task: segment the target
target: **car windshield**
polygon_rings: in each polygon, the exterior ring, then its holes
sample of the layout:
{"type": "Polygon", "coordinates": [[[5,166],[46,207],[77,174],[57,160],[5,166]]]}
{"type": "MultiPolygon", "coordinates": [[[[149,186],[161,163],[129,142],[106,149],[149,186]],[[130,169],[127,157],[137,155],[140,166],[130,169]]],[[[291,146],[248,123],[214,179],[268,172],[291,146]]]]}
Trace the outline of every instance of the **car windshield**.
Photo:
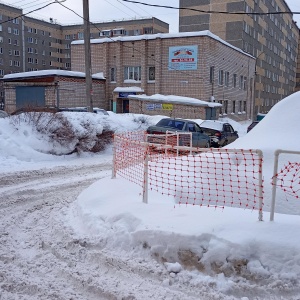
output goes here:
{"type": "Polygon", "coordinates": [[[184,123],[183,121],[171,119],[163,119],[159,121],[156,126],[165,126],[175,128],[181,130],[183,129],[184,123]]]}

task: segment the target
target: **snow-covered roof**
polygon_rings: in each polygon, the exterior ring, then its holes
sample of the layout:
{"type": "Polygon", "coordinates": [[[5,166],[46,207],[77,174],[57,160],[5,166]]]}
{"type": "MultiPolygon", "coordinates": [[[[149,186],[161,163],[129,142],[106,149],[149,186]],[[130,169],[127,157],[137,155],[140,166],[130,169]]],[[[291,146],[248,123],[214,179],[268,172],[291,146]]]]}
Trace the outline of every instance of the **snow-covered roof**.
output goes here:
{"type": "MultiPolygon", "coordinates": [[[[10,74],[4,75],[3,79],[14,79],[28,77],[32,77],[51,76],[57,76],[74,77],[78,77],[85,78],[85,73],[81,72],[70,71],[64,70],[54,69],[51,69],[47,70],[41,70],[37,71],[23,72],[10,74]]],[[[92,77],[94,79],[105,79],[102,72],[101,73],[93,74],[92,77]]]]}
{"type": "MultiPolygon", "coordinates": [[[[115,42],[119,41],[124,42],[128,41],[151,40],[158,39],[158,38],[162,39],[173,38],[194,37],[203,36],[207,36],[214,39],[231,48],[250,57],[254,58],[256,58],[251,55],[225,41],[218,36],[214,34],[208,30],[203,30],[205,31],[186,32],[172,33],[166,33],[148,34],[133,36],[126,36],[110,37],[95,39],[91,39],[90,43],[94,44],[101,43],[115,42]]],[[[84,44],[84,40],[77,40],[70,43],[73,45],[80,44],[84,44]]]]}
{"type": "Polygon", "coordinates": [[[133,86],[131,87],[116,87],[114,90],[114,92],[144,92],[144,90],[139,87],[133,86]]]}
{"type": "Polygon", "coordinates": [[[172,95],[166,95],[156,94],[149,96],[145,95],[129,95],[128,98],[130,98],[142,101],[149,101],[163,103],[168,103],[181,104],[197,106],[215,107],[219,107],[223,106],[220,103],[210,102],[205,101],[194,98],[180,96],[172,95]]]}

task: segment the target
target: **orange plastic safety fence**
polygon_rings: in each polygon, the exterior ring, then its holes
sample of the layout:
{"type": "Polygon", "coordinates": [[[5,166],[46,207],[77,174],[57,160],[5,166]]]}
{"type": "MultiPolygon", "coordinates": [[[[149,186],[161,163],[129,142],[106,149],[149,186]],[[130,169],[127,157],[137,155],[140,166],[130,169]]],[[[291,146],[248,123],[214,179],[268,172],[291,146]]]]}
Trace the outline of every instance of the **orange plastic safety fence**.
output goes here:
{"type": "Polygon", "coordinates": [[[290,162],[282,168],[280,172],[275,175],[277,179],[276,186],[283,190],[286,194],[292,196],[296,198],[300,198],[300,163],[296,162],[290,162]]]}
{"type": "Polygon", "coordinates": [[[144,132],[133,132],[116,136],[115,141],[115,149],[116,153],[114,165],[117,174],[142,186],[144,185],[145,165],[145,160],[147,156],[147,174],[149,189],[174,197],[176,203],[225,208],[225,206],[240,207],[254,209],[260,209],[258,204],[263,202],[262,191],[263,187],[261,178],[262,172],[262,158],[253,150],[199,149],[198,154],[192,155],[186,150],[178,152],[178,148],[172,147],[167,149],[156,147],[146,142],[147,138],[144,132]]]}

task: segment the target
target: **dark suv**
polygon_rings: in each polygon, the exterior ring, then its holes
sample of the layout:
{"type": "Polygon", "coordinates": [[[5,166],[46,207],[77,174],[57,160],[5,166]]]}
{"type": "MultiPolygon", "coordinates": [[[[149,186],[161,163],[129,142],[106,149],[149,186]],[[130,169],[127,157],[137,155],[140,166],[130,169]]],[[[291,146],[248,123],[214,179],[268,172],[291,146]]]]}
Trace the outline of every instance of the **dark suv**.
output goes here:
{"type": "Polygon", "coordinates": [[[204,120],[200,125],[200,126],[204,133],[205,133],[211,137],[211,146],[214,147],[222,147],[233,142],[234,141],[239,137],[237,131],[234,130],[231,124],[225,122],[213,120],[204,120]]]}

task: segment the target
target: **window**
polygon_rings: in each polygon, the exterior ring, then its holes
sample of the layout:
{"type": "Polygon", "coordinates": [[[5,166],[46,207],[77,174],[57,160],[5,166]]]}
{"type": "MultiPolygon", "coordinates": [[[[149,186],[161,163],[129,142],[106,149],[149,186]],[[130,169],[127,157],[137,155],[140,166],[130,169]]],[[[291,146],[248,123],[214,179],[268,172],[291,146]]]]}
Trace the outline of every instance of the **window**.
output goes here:
{"type": "Polygon", "coordinates": [[[100,36],[111,36],[112,35],[112,31],[110,30],[104,30],[100,32],[99,35],[100,36]]]}
{"type": "Polygon", "coordinates": [[[29,63],[34,63],[34,59],[30,57],[29,56],[27,60],[28,62],[29,63]]]}
{"type": "Polygon", "coordinates": [[[70,40],[70,35],[68,34],[69,35],[65,35],[65,38],[66,40],[70,40]]]}
{"type": "Polygon", "coordinates": [[[224,110],[223,109],[223,114],[227,114],[228,112],[228,100],[224,100],[223,106],[224,110]]]}
{"type": "Polygon", "coordinates": [[[151,27],[147,27],[143,28],[143,33],[146,34],[152,34],[153,32],[153,28],[151,27]]]}
{"type": "Polygon", "coordinates": [[[139,66],[135,67],[132,66],[128,67],[124,67],[124,80],[130,80],[141,81],[141,67],[139,66]]]}
{"type": "Polygon", "coordinates": [[[29,47],[28,49],[28,53],[33,53],[33,48],[29,47]]]}
{"type": "Polygon", "coordinates": [[[66,44],[65,47],[65,49],[70,49],[70,44],[66,44]]]}
{"type": "Polygon", "coordinates": [[[19,29],[14,28],[13,31],[14,36],[15,35],[19,35],[19,29]]]}
{"type": "Polygon", "coordinates": [[[242,100],[240,100],[239,103],[239,107],[238,112],[242,112],[242,100]]]}
{"type": "Polygon", "coordinates": [[[65,68],[71,68],[71,63],[67,63],[69,62],[65,63],[65,68]]]}
{"type": "Polygon", "coordinates": [[[243,112],[246,112],[247,110],[247,101],[243,101],[243,112]]]}
{"type": "Polygon", "coordinates": [[[219,85],[223,85],[223,79],[224,81],[223,76],[224,78],[223,74],[224,76],[224,71],[223,70],[219,70],[219,85]]]}
{"type": "Polygon", "coordinates": [[[83,39],[84,37],[84,33],[83,32],[79,32],[78,35],[78,39],[83,39]]]}
{"type": "Polygon", "coordinates": [[[237,74],[233,74],[233,87],[236,87],[237,85],[237,74]]]}
{"type": "Polygon", "coordinates": [[[148,81],[152,82],[155,81],[155,68],[154,66],[150,66],[149,68],[148,66],[148,81]]]}
{"type": "Polygon", "coordinates": [[[46,65],[46,61],[44,60],[42,60],[42,65],[45,66],[46,65]]]}
{"type": "Polygon", "coordinates": [[[0,37],[0,43],[3,43],[3,37],[0,37]]]}
{"type": "Polygon", "coordinates": [[[8,33],[11,33],[12,31],[11,27],[8,27],[8,33]]]}
{"type": "Polygon", "coordinates": [[[243,89],[246,90],[247,88],[247,77],[244,77],[243,84],[243,89]]]}
{"type": "Polygon", "coordinates": [[[14,56],[20,56],[20,51],[18,50],[14,50],[14,56]]]}
{"type": "Polygon", "coordinates": [[[8,44],[11,44],[11,38],[8,39],[8,44]]]}
{"type": "Polygon", "coordinates": [[[240,76],[239,88],[242,89],[243,89],[243,83],[244,77],[242,76],[240,76]]]}
{"type": "Polygon", "coordinates": [[[43,36],[45,35],[45,31],[43,29],[41,32],[43,36]]]}
{"type": "Polygon", "coordinates": [[[33,43],[33,38],[32,37],[28,37],[27,40],[29,43],[33,43]]]}
{"type": "Polygon", "coordinates": [[[213,83],[214,81],[214,76],[215,68],[216,67],[212,66],[210,68],[210,83],[213,83]]]}
{"type": "Polygon", "coordinates": [[[0,31],[2,31],[2,25],[0,25],[0,31]]]}
{"type": "Polygon", "coordinates": [[[140,29],[135,29],[134,31],[134,35],[140,35],[140,29]]]}
{"type": "Polygon", "coordinates": [[[0,65],[3,65],[3,58],[0,58],[0,65]]]}
{"type": "Polygon", "coordinates": [[[116,82],[116,68],[114,67],[113,66],[110,70],[110,81],[112,82],[116,82]]]}
{"type": "Polygon", "coordinates": [[[225,72],[225,86],[227,86],[228,88],[229,84],[229,72],[225,72]]]}
{"type": "Polygon", "coordinates": [[[236,107],[236,101],[233,101],[232,104],[232,113],[235,113],[236,111],[235,105],[236,107]]]}
{"type": "Polygon", "coordinates": [[[14,61],[14,66],[16,67],[20,67],[20,61],[14,61]]]}
{"type": "Polygon", "coordinates": [[[14,44],[15,46],[19,46],[19,40],[14,40],[14,44]]]}
{"type": "Polygon", "coordinates": [[[4,70],[0,69],[0,75],[3,76],[4,76],[4,70]]]}

